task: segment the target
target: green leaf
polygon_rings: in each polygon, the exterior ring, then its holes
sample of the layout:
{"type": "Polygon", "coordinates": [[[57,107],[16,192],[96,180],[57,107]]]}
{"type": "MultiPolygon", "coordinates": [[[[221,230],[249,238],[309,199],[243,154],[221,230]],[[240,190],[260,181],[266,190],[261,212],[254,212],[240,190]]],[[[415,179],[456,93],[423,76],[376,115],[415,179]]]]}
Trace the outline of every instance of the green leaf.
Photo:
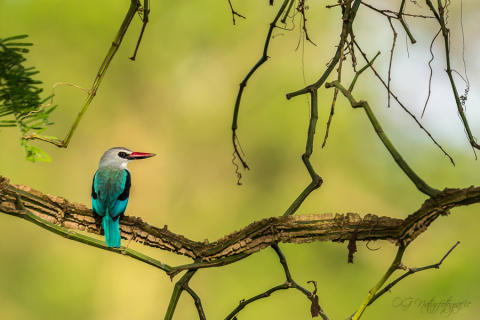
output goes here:
{"type": "Polygon", "coordinates": [[[9,44],[5,44],[5,46],[33,46],[33,44],[31,43],[7,43],[9,44]]]}
{"type": "Polygon", "coordinates": [[[26,35],[21,35],[9,37],[4,39],[0,39],[0,43],[2,42],[4,43],[8,41],[14,40],[27,38],[29,36],[25,34],[26,35]]]}
{"type": "MultiPolygon", "coordinates": [[[[33,67],[25,67],[26,58],[22,54],[30,52],[26,47],[34,45],[27,42],[13,41],[24,39],[28,37],[27,35],[19,35],[0,40],[0,118],[11,115],[17,120],[0,120],[0,127],[19,127],[21,136],[25,136],[28,131],[33,130],[39,132],[43,132],[48,126],[53,124],[48,118],[52,111],[57,107],[41,108],[42,104],[51,99],[51,96],[43,99],[39,96],[44,90],[36,86],[42,84],[42,81],[31,78],[40,72],[33,67]]],[[[39,161],[49,162],[51,159],[44,151],[37,147],[29,145],[25,139],[20,141],[25,150],[27,160],[34,162],[39,161]]]]}

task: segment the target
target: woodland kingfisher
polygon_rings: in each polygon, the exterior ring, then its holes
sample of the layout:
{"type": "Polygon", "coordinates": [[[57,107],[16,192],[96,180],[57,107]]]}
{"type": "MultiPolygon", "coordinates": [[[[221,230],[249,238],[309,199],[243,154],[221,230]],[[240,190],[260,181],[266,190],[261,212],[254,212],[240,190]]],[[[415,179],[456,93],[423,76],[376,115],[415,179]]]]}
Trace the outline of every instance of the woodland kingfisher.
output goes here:
{"type": "Polygon", "coordinates": [[[99,163],[98,169],[93,178],[92,191],[92,208],[94,213],[102,217],[102,226],[104,230],[107,246],[117,248],[121,246],[121,238],[119,226],[119,219],[124,213],[128,203],[131,184],[131,176],[130,172],[127,168],[127,164],[133,160],[145,159],[156,155],[152,153],[133,152],[127,148],[117,147],[108,150],[104,153],[99,163]]]}

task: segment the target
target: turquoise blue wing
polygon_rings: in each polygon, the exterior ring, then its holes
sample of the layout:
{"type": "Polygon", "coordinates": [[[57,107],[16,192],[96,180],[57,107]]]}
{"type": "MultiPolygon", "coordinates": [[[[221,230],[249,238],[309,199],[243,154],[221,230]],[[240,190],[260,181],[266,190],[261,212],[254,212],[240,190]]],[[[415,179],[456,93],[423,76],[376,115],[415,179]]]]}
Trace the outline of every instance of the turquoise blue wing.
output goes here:
{"type": "Polygon", "coordinates": [[[129,193],[131,185],[131,179],[129,171],[119,168],[108,167],[99,169],[95,175],[92,190],[92,205],[94,212],[104,217],[107,212],[114,219],[118,217],[125,212],[128,203],[129,193]]]}
{"type": "Polygon", "coordinates": [[[92,191],[91,195],[92,199],[92,208],[93,212],[101,216],[105,216],[106,211],[105,202],[101,201],[98,197],[98,192],[95,187],[96,185],[95,181],[97,177],[98,171],[97,171],[94,176],[92,186],[92,191]]]}

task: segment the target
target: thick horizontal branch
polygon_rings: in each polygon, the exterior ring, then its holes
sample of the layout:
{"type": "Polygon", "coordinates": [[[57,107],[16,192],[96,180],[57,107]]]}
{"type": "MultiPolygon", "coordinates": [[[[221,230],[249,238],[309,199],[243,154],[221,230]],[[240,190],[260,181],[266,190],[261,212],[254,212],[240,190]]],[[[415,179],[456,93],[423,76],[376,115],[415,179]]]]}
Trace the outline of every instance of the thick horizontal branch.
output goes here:
{"type": "MultiPolygon", "coordinates": [[[[315,241],[333,241],[342,242],[349,239],[358,225],[358,241],[387,240],[392,243],[407,245],[427,229],[430,224],[441,215],[447,215],[452,208],[480,202],[480,187],[472,187],[464,189],[446,189],[436,197],[426,200],[419,210],[408,216],[405,220],[368,214],[362,218],[357,213],[339,214],[317,214],[267,218],[253,223],[214,242],[210,243],[206,240],[202,242],[196,242],[174,233],[165,228],[159,228],[142,221],[139,217],[123,216],[120,221],[121,234],[123,239],[136,241],[148,246],[170,251],[182,255],[208,262],[220,261],[219,266],[238,261],[235,257],[251,254],[278,242],[289,243],[309,243],[315,241]]],[[[82,204],[72,203],[61,197],[43,194],[27,186],[11,185],[8,178],[0,176],[0,212],[19,217],[32,222],[27,212],[37,216],[37,220],[63,230],[67,229],[84,231],[101,235],[101,222],[92,211],[82,204]],[[26,210],[20,209],[16,203],[19,196],[26,210]]]]}

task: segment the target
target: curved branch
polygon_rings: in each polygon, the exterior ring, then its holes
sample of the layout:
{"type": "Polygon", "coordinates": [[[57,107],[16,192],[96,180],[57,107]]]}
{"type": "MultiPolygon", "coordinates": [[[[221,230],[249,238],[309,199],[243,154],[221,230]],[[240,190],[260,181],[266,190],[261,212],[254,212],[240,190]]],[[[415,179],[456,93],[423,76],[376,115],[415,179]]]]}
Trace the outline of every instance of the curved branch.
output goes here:
{"type": "Polygon", "coordinates": [[[409,268],[409,271],[398,278],[386,286],[382,290],[375,294],[368,304],[367,307],[371,305],[372,303],[386,292],[391,291],[389,290],[399,282],[410,275],[414,274],[414,273],[434,268],[439,269],[441,265],[443,262],[453,250],[460,243],[458,240],[457,242],[447,253],[441,260],[441,261],[435,264],[423,267],[417,268],[409,268]]]}
{"type": "MultiPolygon", "coordinates": [[[[117,248],[108,247],[105,242],[78,233],[74,231],[52,223],[49,221],[48,217],[45,219],[38,216],[38,212],[27,210],[19,193],[15,194],[15,203],[7,202],[1,202],[0,211],[9,214],[20,217],[41,227],[49,231],[68,239],[82,243],[105,250],[131,257],[160,269],[168,273],[172,272],[173,268],[166,264],[143,254],[127,247],[122,246],[117,248]]],[[[5,198],[0,195],[0,201],[5,198]]],[[[0,176],[0,189],[2,179],[0,176]]]]}
{"type": "Polygon", "coordinates": [[[401,261],[406,248],[406,246],[401,245],[398,249],[396,256],[394,260],[389,268],[385,274],[373,288],[369,292],[363,303],[357,312],[353,315],[353,320],[357,320],[360,319],[363,313],[367,307],[369,303],[378,291],[393,273],[395,271],[400,268],[401,261]]]}
{"type": "Polygon", "coordinates": [[[249,304],[257,300],[268,297],[274,292],[275,292],[279,290],[285,290],[291,288],[292,288],[292,284],[288,282],[287,281],[286,283],[276,286],[266,291],[247,300],[242,300],[239,304],[225,319],[225,320],[229,320],[234,319],[235,314],[236,315],[242,310],[249,304]]]}
{"type": "Polygon", "coordinates": [[[426,129],[422,125],[416,117],[403,105],[395,94],[390,90],[388,86],[376,70],[368,59],[366,55],[362,50],[356,41],[357,40],[354,40],[354,44],[359,50],[361,54],[367,63],[368,64],[370,64],[370,67],[376,76],[387,90],[387,93],[393,97],[402,108],[408,114],[412,117],[417,124],[442,151],[450,160],[453,165],[455,166],[455,164],[453,160],[447,152],[443,149],[426,129]]]}
{"type": "Polygon", "coordinates": [[[415,173],[402,157],[391,142],[379,123],[369,105],[367,101],[361,101],[357,102],[348,90],[341,85],[337,80],[336,80],[331,83],[326,83],[326,88],[334,87],[340,90],[349,101],[351,104],[352,108],[363,108],[372,124],[377,134],[385,146],[399,166],[410,179],[417,187],[419,191],[432,197],[434,197],[441,193],[440,191],[431,187],[415,173]]]}
{"type": "MultiPolygon", "coordinates": [[[[405,220],[368,214],[363,217],[356,213],[340,214],[317,214],[267,218],[253,223],[214,242],[197,242],[176,234],[166,228],[159,228],[142,221],[140,217],[126,216],[121,218],[120,223],[121,234],[123,239],[136,241],[148,246],[201,260],[208,267],[220,266],[227,263],[215,264],[220,260],[236,262],[240,254],[246,255],[255,253],[278,242],[289,243],[310,243],[314,241],[329,241],[342,242],[349,239],[358,225],[358,241],[385,240],[397,245],[406,245],[414,240],[425,231],[430,224],[440,216],[448,215],[453,208],[480,202],[480,187],[472,187],[464,189],[446,189],[435,197],[426,200],[419,210],[408,216],[405,220]]],[[[101,234],[101,221],[84,204],[72,203],[61,197],[43,194],[27,186],[9,184],[9,179],[0,175],[0,212],[21,218],[41,226],[54,233],[68,235],[72,240],[74,235],[79,238],[86,237],[72,230],[85,231],[96,234],[101,234]],[[17,205],[16,195],[20,196],[25,207],[31,214],[17,205]]],[[[103,241],[92,239],[91,243],[84,243],[122,254],[122,250],[106,248],[103,241]]],[[[169,268],[168,273],[181,267],[170,267],[163,264],[164,268],[169,268]]],[[[127,254],[134,250],[123,250],[127,254]]]]}
{"type": "MultiPolygon", "coordinates": [[[[234,139],[238,139],[236,135],[236,131],[238,128],[238,118],[240,105],[244,89],[247,85],[249,78],[255,73],[257,69],[267,61],[269,57],[267,55],[270,42],[272,38],[272,33],[274,28],[277,27],[276,24],[279,19],[284,11],[289,1],[290,0],[284,0],[284,1],[274,19],[270,25],[268,30],[262,55],[258,61],[248,73],[240,84],[239,92],[238,92],[234,108],[233,120],[232,125],[232,141],[234,149],[234,154],[236,154],[245,169],[250,169],[238,151],[237,145],[234,139]]],[[[233,12],[233,6],[232,9],[233,12]]]]}
{"type": "MultiPolygon", "coordinates": [[[[284,284],[276,286],[270,289],[247,300],[244,299],[240,301],[239,305],[224,319],[227,320],[236,319],[236,315],[242,310],[249,304],[260,299],[268,297],[274,292],[280,290],[284,290],[294,288],[298,290],[304,294],[312,303],[317,303],[319,310],[319,315],[325,320],[329,319],[327,316],[318,304],[318,298],[314,299],[316,294],[316,290],[312,293],[296,283],[293,279],[291,275],[284,255],[279,247],[277,243],[271,246],[277,254],[284,269],[286,278],[286,282],[284,284]]],[[[312,317],[314,316],[312,313],[312,317]]]]}
{"type": "MultiPolygon", "coordinates": [[[[174,289],[172,293],[171,299],[166,312],[164,319],[166,320],[170,320],[172,319],[175,312],[176,307],[181,295],[184,290],[187,290],[189,281],[193,277],[197,270],[196,269],[194,270],[190,270],[175,284],[174,289]]],[[[194,302],[197,302],[196,298],[194,302]]],[[[199,306],[196,303],[197,307],[199,306]]]]}
{"type": "Polygon", "coordinates": [[[314,139],[316,129],[316,125],[318,120],[318,100],[317,89],[311,89],[310,93],[311,95],[311,99],[310,108],[311,106],[309,125],[307,137],[306,149],[304,154],[302,155],[302,159],[304,163],[306,168],[310,175],[312,180],[308,186],[304,190],[295,200],[292,204],[282,216],[288,216],[294,214],[298,209],[306,198],[308,197],[310,193],[317,189],[323,184],[323,180],[315,171],[310,161],[310,157],[313,153],[314,139]]]}
{"type": "Polygon", "coordinates": [[[206,320],[206,318],[201,302],[201,300],[197,294],[188,286],[186,289],[187,292],[191,295],[194,300],[195,305],[197,309],[199,316],[200,319],[202,320],[206,320]]]}

